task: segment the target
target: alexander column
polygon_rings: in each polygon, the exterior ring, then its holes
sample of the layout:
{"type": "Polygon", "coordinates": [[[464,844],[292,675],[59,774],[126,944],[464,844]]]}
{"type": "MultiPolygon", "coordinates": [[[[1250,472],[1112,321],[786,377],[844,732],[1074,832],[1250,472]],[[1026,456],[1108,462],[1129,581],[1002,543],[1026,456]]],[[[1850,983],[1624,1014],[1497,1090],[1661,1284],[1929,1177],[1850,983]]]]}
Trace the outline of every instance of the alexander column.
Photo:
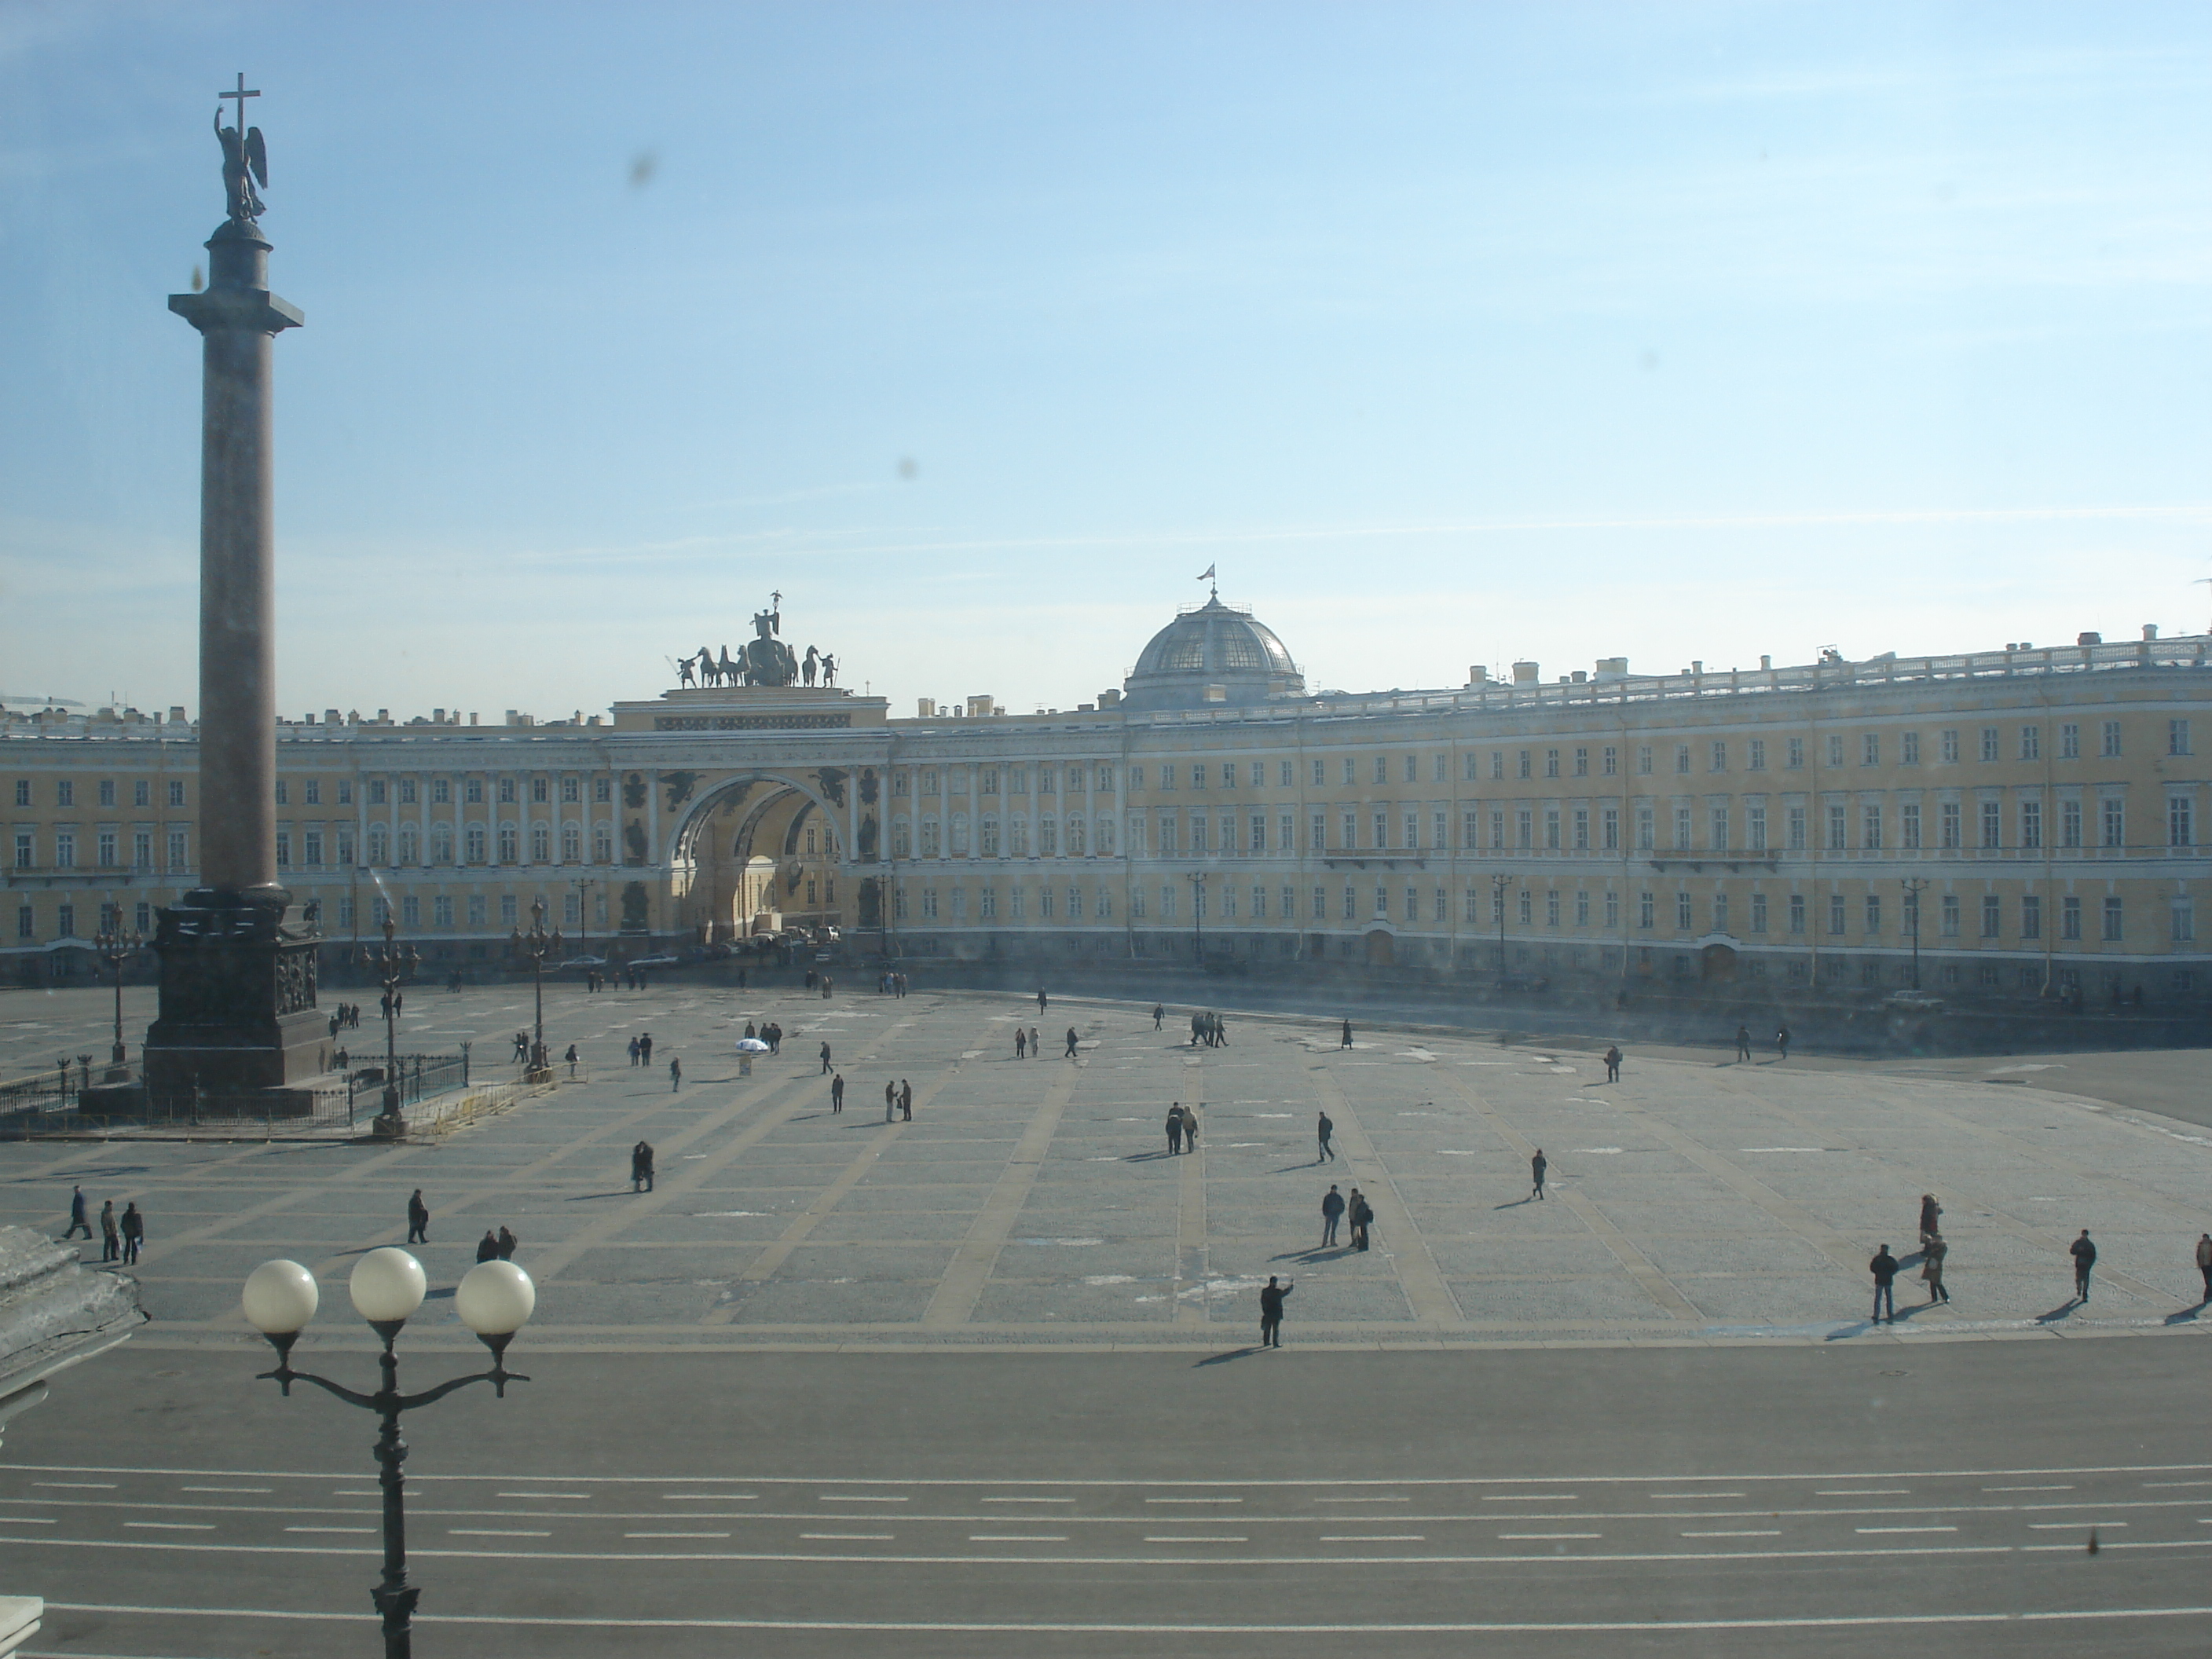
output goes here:
{"type": "Polygon", "coordinates": [[[216,116],[229,212],[208,242],[210,278],[206,292],[169,295],[168,307],[198,330],[204,341],[198,811],[201,885],[161,915],[155,945],[161,962],[159,1012],[144,1043],[145,1086],[155,1102],[177,1102],[199,1091],[231,1096],[283,1089],[325,1069],[327,1024],[315,1011],[316,922],[277,882],[275,859],[274,553],[271,391],[273,337],[305,319],[267,288],[268,242],[257,224],[268,173],[262,132],[246,123],[243,75],[222,99],[237,100],[236,126],[216,116]]]}

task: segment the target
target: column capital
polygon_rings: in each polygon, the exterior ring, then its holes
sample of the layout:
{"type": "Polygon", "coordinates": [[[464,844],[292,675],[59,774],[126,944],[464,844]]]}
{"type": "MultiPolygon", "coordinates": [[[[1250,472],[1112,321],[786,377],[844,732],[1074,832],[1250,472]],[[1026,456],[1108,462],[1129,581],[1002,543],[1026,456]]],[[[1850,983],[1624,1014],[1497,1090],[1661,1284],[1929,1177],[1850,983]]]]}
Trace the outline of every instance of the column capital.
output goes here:
{"type": "Polygon", "coordinates": [[[202,293],[169,295],[168,307],[204,334],[211,329],[236,329],[274,335],[286,328],[305,325],[303,312],[264,289],[214,289],[202,293]]]}

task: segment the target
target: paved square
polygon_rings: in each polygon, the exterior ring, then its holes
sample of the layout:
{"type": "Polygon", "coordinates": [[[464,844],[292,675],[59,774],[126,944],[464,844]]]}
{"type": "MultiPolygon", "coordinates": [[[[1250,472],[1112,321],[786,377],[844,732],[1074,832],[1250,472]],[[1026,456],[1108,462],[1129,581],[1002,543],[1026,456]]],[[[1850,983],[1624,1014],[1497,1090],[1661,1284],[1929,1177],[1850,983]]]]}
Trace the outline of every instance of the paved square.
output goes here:
{"type": "MultiPolygon", "coordinates": [[[[1881,1067],[1638,1057],[1613,1086],[1592,1054],[1463,1035],[1361,1029],[1346,1051],[1332,1021],[1231,1015],[1225,1048],[1189,1048],[1186,1010],[1158,1030],[1136,1006],[952,993],[888,997],[667,988],[647,994],[548,992],[547,1029],[556,1051],[579,1042],[593,1074],[424,1145],[64,1143],[0,1144],[0,1218],[59,1232],[71,1182],[147,1212],[149,1242],[140,1267],[158,1340],[234,1339],[239,1282],[262,1259],[289,1255],[315,1267],[337,1311],[354,1255],[404,1237],[404,1200],[419,1186],[431,1206],[433,1297],[447,1296],[487,1227],[511,1226],[541,1292],[532,1344],[629,1347],[944,1344],[1220,1345],[1253,1333],[1258,1286],[1270,1273],[1294,1279],[1289,1339],[1301,1344],[1644,1341],[1856,1335],[1869,1300],[1866,1260],[1885,1241],[1908,1263],[1899,1295],[1914,1333],[2156,1328],[2188,1320],[2200,1291],[2191,1249],[2212,1221],[2212,1138],[2156,1115],[1972,1079],[1907,1077],[1881,1067]],[[1915,1224],[1922,1192],[1944,1203],[1954,1303],[1922,1310],[1915,1224]],[[1377,1214],[1371,1251],[1320,1248],[1320,1199],[1331,1183],[1367,1194],[1377,1214]],[[2092,1303],[2074,1309],[2066,1242],[2087,1225],[2102,1252],[2092,1303]],[[783,1052],[740,1077],[732,1045],[746,1021],[781,1023],[783,1052]],[[1198,1108],[1200,1150],[1170,1157],[1162,1126],[1170,1101],[1198,1108]],[[627,1152],[641,1138],[658,1149],[656,1189],[631,1192],[627,1152]],[[845,1110],[833,1114],[817,1050],[826,1041],[848,1086],[845,1110]],[[914,1121],[884,1121],[885,1080],[912,1083],[914,1121]],[[1531,1201],[1527,1159],[1540,1145],[1551,1160],[1549,1197],[1531,1201]],[[657,1039],[650,1069],[624,1063],[627,1039],[648,1029],[657,1039]],[[1316,1117],[1334,1119],[1339,1158],[1316,1162],[1316,1117]],[[1035,1025],[1047,1057],[1016,1060],[1014,1031],[1035,1025]],[[1059,1057],[1071,1024],[1079,1057],[1059,1057]]],[[[473,1035],[487,1053],[529,1012],[513,991],[424,992],[412,998],[404,1047],[431,1051],[473,1035]]],[[[58,1017],[95,1018],[58,998],[11,1003],[7,1046],[26,1060],[56,1042],[58,1017]]],[[[416,1322],[416,1337],[463,1334],[442,1310],[416,1322]]]]}

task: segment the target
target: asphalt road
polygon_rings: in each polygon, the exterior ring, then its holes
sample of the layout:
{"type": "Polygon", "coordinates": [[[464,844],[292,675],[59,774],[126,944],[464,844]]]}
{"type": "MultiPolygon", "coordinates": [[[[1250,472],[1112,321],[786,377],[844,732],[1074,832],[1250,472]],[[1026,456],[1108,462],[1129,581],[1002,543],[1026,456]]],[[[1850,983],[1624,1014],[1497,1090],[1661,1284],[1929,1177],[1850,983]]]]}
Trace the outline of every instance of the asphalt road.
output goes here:
{"type": "MultiPolygon", "coordinates": [[[[1856,1655],[1905,1643],[1951,1655],[2203,1654],[2212,1634],[2203,1564],[2212,1546],[2212,1472],[2199,1345],[2185,1337],[1944,1344],[1906,1354],[1844,1346],[1744,1350],[1303,1352],[1276,1352],[541,1355],[504,1402],[472,1388],[410,1419],[410,1523],[422,1655],[1856,1655]]],[[[9,1431],[0,1491],[9,1588],[48,1597],[50,1619],[29,1652],[167,1658],[374,1652],[367,1602],[379,1547],[368,1417],[306,1388],[288,1401],[252,1376],[266,1356],[245,1344],[228,1352],[134,1346],[86,1370],[9,1431]]],[[[365,1353],[318,1361],[356,1384],[370,1374],[365,1353]]],[[[447,1375],[449,1353],[409,1370],[410,1388],[447,1375]]]]}

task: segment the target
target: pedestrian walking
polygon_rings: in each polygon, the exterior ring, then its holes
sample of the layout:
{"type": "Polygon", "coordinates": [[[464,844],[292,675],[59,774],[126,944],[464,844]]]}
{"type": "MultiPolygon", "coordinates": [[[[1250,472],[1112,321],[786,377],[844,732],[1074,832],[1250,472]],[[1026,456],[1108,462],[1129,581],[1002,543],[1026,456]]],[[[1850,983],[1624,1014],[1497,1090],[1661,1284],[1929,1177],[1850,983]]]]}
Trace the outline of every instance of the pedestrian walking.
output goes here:
{"type": "Polygon", "coordinates": [[[1883,1243],[1869,1263],[1869,1270],[1874,1281],[1874,1300],[1873,1323],[1881,1323],[1886,1303],[1891,1323],[1895,1322],[1893,1281],[1900,1266],[1883,1243]]]}
{"type": "Polygon", "coordinates": [[[1036,1001],[1040,1018],[1047,1010],[1048,1000],[1046,993],[1041,987],[1036,994],[1036,1001]]]}
{"type": "Polygon", "coordinates": [[[1542,1202],[1546,1198],[1545,1187],[1549,1163],[1540,1146],[1534,1152],[1530,1161],[1532,1181],[1531,1199],[1542,1202]]]}
{"type": "Polygon", "coordinates": [[[409,1226],[407,1243],[428,1243],[427,1229],[429,1219],[429,1211],[423,1199],[422,1189],[414,1189],[406,1206],[409,1226]]]}
{"type": "Polygon", "coordinates": [[[1353,1035],[1352,1024],[1347,1018],[1341,1022],[1340,1049],[1348,1049],[1353,1048],[1353,1035]]]}
{"type": "Polygon", "coordinates": [[[1752,1057],[1752,1039],[1747,1025],[1740,1024],[1735,1037],[1738,1062],[1748,1062],[1752,1057]]]}
{"type": "Polygon", "coordinates": [[[1077,1059],[1078,1043],[1078,1033],[1076,1028],[1069,1027],[1066,1033],[1064,1058],[1073,1060],[1077,1059]]]}
{"type": "Polygon", "coordinates": [[[1346,1209],[1346,1201],[1336,1186],[1332,1184],[1321,1203],[1323,1227],[1322,1247],[1328,1248],[1337,1244],[1340,1223],[1346,1209]]]}
{"type": "Polygon", "coordinates": [[[1336,1157],[1332,1142],[1334,1123],[1324,1110],[1318,1113],[1317,1131],[1318,1151],[1316,1161],[1334,1161],[1336,1157]]]}
{"type": "Polygon", "coordinates": [[[1198,1150],[1200,1135],[1200,1120],[1194,1108],[1184,1108],[1183,1129],[1186,1152],[1194,1153],[1198,1150]]]}
{"type": "Polygon", "coordinates": [[[1033,1059],[1042,1057],[1042,1049],[1040,1035],[1037,1028],[1032,1026],[1028,1030],[1030,1057],[1033,1059]]]}
{"type": "Polygon", "coordinates": [[[831,1045],[826,1040],[819,1046],[820,1075],[830,1075],[833,1069],[831,1062],[831,1045]]]}
{"type": "Polygon", "coordinates": [[[1217,1013],[1211,1017],[1212,1047],[1227,1047],[1225,1020],[1217,1013]]]}
{"type": "Polygon", "coordinates": [[[118,1231],[112,1200],[104,1201],[100,1216],[100,1220],[103,1246],[102,1262],[118,1261],[120,1256],[118,1231]]]}
{"type": "Polygon", "coordinates": [[[1921,1202],[1918,1225],[1920,1239],[1924,1248],[1929,1240],[1940,1233],[1940,1218],[1942,1212],[1942,1207],[1932,1194],[1923,1194],[1921,1202]]]}
{"type": "Polygon", "coordinates": [[[1279,1285],[1277,1278],[1272,1275],[1260,1294],[1261,1310],[1261,1346],[1280,1347],[1279,1333],[1283,1317],[1285,1298],[1294,1291],[1294,1284],[1279,1285]]]}
{"type": "Polygon", "coordinates": [[[571,1043],[566,1050],[564,1060],[569,1069],[572,1081],[575,1079],[580,1062],[579,1050],[575,1044],[571,1043]]]}
{"type": "Polygon", "coordinates": [[[1603,1058],[1607,1071],[1607,1082],[1616,1083],[1620,1080],[1622,1055],[1617,1046],[1609,1046],[1603,1058]]]}
{"type": "Polygon", "coordinates": [[[653,1185],[654,1149],[647,1141],[641,1139],[631,1151],[633,1191],[652,1191],[653,1185]]]}
{"type": "Polygon", "coordinates": [[[1371,1206],[1358,1188],[1354,1186],[1349,1198],[1346,1214],[1353,1249],[1364,1252],[1370,1248],[1370,1229],[1374,1216],[1371,1206]]]}
{"type": "Polygon", "coordinates": [[[1170,1156],[1179,1155],[1182,1151],[1183,1130],[1183,1111],[1179,1103],[1171,1105],[1165,1121],[1165,1131],[1170,1156]]]}
{"type": "Polygon", "coordinates": [[[841,1073],[833,1074],[830,1092],[833,1115],[842,1113],[845,1091],[845,1084],[841,1073]]]}
{"type": "Polygon", "coordinates": [[[122,1247],[122,1261],[125,1265],[135,1264],[138,1258],[144,1235],[143,1218],[134,1202],[128,1202],[119,1222],[122,1247]]]}
{"type": "Polygon", "coordinates": [[[900,1081],[899,1097],[901,1121],[910,1121],[913,1117],[914,1092],[909,1080],[902,1079],[900,1081]]]}
{"type": "Polygon", "coordinates": [[[1026,1059],[1027,1040],[1025,1029],[1018,1025],[1015,1036],[1017,1060],[1026,1059]]]}
{"type": "Polygon", "coordinates": [[[629,1066],[635,1066],[639,1064],[640,1044],[637,1037],[634,1036],[628,1042],[628,1055],[629,1066]]]}
{"type": "Polygon", "coordinates": [[[2195,1249],[2194,1258],[2203,1280],[2204,1291],[2203,1303],[2212,1304],[2212,1233],[2201,1234],[2195,1249]]]}
{"type": "Polygon", "coordinates": [[[1778,1030],[1776,1040],[1778,1056],[1781,1060],[1787,1060],[1790,1039],[1790,1033],[1787,1025],[1783,1025],[1778,1030]]]}
{"type": "Polygon", "coordinates": [[[507,1261],[512,1259],[519,1245],[519,1238],[503,1224],[498,1230],[496,1238],[496,1260],[507,1261]]]}
{"type": "MultiPolygon", "coordinates": [[[[92,1237],[92,1230],[88,1218],[87,1203],[80,1185],[73,1188],[69,1226],[64,1236],[64,1241],[73,1237],[81,1228],[88,1242],[92,1237]]],[[[2212,1284],[2212,1279],[2208,1279],[2208,1284],[2212,1284]]]]}
{"type": "Polygon", "coordinates": [[[1152,1015],[1156,1032],[1162,1029],[1164,1015],[1164,1005],[1156,1004],[1152,1015]]]}
{"type": "Polygon", "coordinates": [[[884,1086],[885,1122],[890,1122],[895,1119],[897,1097],[896,1082],[887,1081],[884,1086]]]}
{"type": "Polygon", "coordinates": [[[2086,1227],[2069,1247],[2069,1252],[2073,1256],[2075,1264],[2075,1300],[2085,1304],[2090,1297],[2092,1271],[2097,1259],[2097,1250],[2086,1227]]]}
{"type": "Polygon", "coordinates": [[[497,1235],[489,1228],[476,1249],[475,1258],[477,1262],[481,1263],[498,1259],[500,1249],[497,1235]]]}
{"type": "Polygon", "coordinates": [[[641,1032],[639,1040],[640,1043],[641,1063],[649,1066],[651,1063],[653,1044],[653,1040],[649,1032],[641,1032]]]}
{"type": "Polygon", "coordinates": [[[1928,1288],[1928,1301],[1931,1305],[1939,1300],[1947,1304],[1951,1300],[1944,1282],[1944,1269],[1948,1250],[1948,1242],[1937,1232],[1923,1238],[1922,1277],[1928,1288]]]}
{"type": "Polygon", "coordinates": [[[669,1065],[669,1071],[672,1081],[672,1093],[680,1091],[682,1077],[680,1057],[672,1057],[669,1065]]]}

